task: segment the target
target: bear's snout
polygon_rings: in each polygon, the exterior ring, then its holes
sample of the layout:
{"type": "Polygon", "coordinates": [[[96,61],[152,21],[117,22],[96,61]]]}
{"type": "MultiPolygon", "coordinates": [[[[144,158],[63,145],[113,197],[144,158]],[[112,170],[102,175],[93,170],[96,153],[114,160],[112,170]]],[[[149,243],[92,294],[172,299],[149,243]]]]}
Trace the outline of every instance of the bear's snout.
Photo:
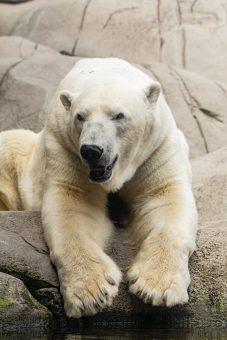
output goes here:
{"type": "Polygon", "coordinates": [[[85,144],[81,146],[80,153],[83,159],[89,162],[95,162],[100,159],[103,153],[103,149],[100,147],[96,145],[87,145],[85,144]]]}
{"type": "Polygon", "coordinates": [[[118,158],[117,154],[112,161],[109,158],[106,154],[104,149],[94,144],[83,144],[80,149],[80,153],[81,157],[89,168],[89,177],[91,181],[99,182],[103,182],[106,181],[111,178],[113,168],[118,158]]]}

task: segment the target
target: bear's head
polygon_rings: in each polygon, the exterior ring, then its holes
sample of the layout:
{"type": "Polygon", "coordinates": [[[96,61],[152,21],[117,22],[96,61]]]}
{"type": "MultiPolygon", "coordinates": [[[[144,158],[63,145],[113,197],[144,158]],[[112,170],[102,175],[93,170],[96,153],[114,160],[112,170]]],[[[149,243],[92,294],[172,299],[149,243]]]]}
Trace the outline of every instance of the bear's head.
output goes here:
{"type": "Polygon", "coordinates": [[[152,145],[158,130],[156,125],[160,126],[157,111],[157,102],[160,92],[160,84],[153,82],[145,88],[141,89],[127,81],[123,79],[115,79],[105,84],[98,84],[88,87],[80,93],[76,93],[66,90],[60,91],[60,99],[65,109],[65,113],[69,126],[70,138],[75,147],[75,151],[89,170],[89,180],[100,183],[106,191],[115,191],[120,189],[124,183],[130,179],[138,168],[152,152],[152,145]]]}

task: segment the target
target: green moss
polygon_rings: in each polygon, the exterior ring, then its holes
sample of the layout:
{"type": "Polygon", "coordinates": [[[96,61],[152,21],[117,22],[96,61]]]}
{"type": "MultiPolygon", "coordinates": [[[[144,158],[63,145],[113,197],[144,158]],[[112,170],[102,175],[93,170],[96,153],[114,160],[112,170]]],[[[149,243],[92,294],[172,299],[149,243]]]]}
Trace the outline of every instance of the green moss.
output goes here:
{"type": "Polygon", "coordinates": [[[224,297],[223,299],[219,299],[216,303],[216,309],[221,313],[226,313],[227,311],[227,301],[224,297]]]}
{"type": "Polygon", "coordinates": [[[0,298],[0,312],[4,311],[11,303],[7,298],[0,298]]]}
{"type": "Polygon", "coordinates": [[[21,297],[22,297],[29,307],[38,309],[39,310],[44,311],[45,309],[46,308],[42,305],[31,295],[29,291],[23,290],[21,293],[21,297]]]}
{"type": "Polygon", "coordinates": [[[33,279],[34,280],[40,279],[39,278],[39,274],[27,268],[23,267],[19,267],[12,265],[2,265],[1,263],[0,268],[1,271],[6,273],[17,277],[23,280],[24,281],[33,279]]]}

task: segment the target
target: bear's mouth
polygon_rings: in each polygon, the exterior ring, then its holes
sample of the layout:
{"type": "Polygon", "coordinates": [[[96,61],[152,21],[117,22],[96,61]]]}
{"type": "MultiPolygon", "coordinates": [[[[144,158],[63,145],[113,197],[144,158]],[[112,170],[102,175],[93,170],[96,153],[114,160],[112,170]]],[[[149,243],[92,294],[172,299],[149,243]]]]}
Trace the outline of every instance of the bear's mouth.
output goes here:
{"type": "Polygon", "coordinates": [[[107,165],[91,165],[89,166],[90,170],[89,176],[90,180],[97,182],[102,182],[106,181],[111,177],[113,168],[116,163],[118,156],[116,156],[111,164],[107,165]]]}

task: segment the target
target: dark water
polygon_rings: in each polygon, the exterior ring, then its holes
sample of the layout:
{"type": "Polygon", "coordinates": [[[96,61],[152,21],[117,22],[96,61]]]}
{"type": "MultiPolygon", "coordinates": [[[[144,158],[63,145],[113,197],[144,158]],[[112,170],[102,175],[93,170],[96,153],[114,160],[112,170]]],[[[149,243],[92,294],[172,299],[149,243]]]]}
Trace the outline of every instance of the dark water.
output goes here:
{"type": "Polygon", "coordinates": [[[83,330],[83,332],[67,332],[63,333],[59,332],[53,332],[50,334],[43,334],[33,333],[30,331],[20,334],[16,334],[0,335],[0,339],[8,340],[12,339],[25,340],[31,339],[34,340],[38,339],[43,340],[63,340],[94,339],[105,339],[109,340],[126,339],[132,339],[161,340],[223,340],[227,340],[227,329],[149,329],[117,330],[119,329],[97,330],[97,329],[93,331],[89,330],[90,331],[83,330]]]}

